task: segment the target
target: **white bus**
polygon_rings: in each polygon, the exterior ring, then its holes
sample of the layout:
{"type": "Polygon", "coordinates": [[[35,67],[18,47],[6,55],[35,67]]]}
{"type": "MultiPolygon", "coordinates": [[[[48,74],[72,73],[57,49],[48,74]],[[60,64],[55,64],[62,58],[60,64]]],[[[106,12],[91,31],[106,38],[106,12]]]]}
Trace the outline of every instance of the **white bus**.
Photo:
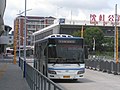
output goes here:
{"type": "MultiPolygon", "coordinates": [[[[49,78],[52,79],[72,79],[76,80],[82,77],[85,71],[84,53],[84,43],[83,38],[78,37],[74,37],[70,35],[62,34],[53,34],[49,36],[42,39],[38,39],[36,38],[34,42],[34,67],[37,69],[49,78]]],[[[33,34],[35,37],[41,35],[41,33],[39,32],[37,32],[33,34]]]]}

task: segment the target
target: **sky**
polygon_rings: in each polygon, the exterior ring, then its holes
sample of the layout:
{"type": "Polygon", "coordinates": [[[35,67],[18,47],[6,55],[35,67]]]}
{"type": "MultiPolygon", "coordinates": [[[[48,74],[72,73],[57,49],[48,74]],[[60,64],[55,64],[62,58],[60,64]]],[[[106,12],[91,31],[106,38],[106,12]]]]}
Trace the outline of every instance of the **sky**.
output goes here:
{"type": "MultiPolygon", "coordinates": [[[[111,14],[115,15],[115,6],[117,3],[117,12],[120,12],[120,4],[119,0],[27,0],[27,10],[30,10],[28,11],[27,12],[27,16],[44,16],[46,17],[51,16],[59,18],[63,18],[75,20],[90,20],[90,14],[96,14],[98,17],[100,14],[104,14],[106,17],[111,14]]],[[[7,25],[11,26],[13,28],[14,19],[17,17],[20,12],[24,12],[25,10],[25,0],[6,0],[6,7],[4,15],[4,24],[7,25]]],[[[24,15],[24,14],[25,13],[21,14],[24,15]]]]}

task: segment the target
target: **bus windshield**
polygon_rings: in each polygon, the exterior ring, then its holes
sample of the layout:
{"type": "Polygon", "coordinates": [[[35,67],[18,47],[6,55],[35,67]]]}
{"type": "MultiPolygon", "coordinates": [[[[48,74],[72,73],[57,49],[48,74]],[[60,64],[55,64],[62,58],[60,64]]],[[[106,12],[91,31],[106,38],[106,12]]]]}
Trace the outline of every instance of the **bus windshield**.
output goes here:
{"type": "Polygon", "coordinates": [[[48,47],[48,62],[51,63],[84,63],[84,61],[83,56],[84,58],[83,54],[83,50],[82,46],[78,45],[74,45],[64,44],[59,45],[61,44],[57,45],[58,44],[49,44],[48,47]]]}

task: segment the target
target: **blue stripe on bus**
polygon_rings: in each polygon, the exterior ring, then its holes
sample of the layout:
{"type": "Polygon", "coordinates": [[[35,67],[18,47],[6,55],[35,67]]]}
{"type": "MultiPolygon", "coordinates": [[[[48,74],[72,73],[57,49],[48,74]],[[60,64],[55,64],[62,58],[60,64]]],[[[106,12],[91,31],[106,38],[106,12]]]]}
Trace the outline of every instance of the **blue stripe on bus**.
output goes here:
{"type": "Polygon", "coordinates": [[[51,38],[56,39],[67,39],[65,40],[69,39],[72,40],[79,39],[77,40],[81,39],[80,40],[84,38],[78,37],[49,37],[46,39],[53,39],[51,38]]]}
{"type": "Polygon", "coordinates": [[[86,68],[48,68],[48,70],[84,70],[86,68]]]}

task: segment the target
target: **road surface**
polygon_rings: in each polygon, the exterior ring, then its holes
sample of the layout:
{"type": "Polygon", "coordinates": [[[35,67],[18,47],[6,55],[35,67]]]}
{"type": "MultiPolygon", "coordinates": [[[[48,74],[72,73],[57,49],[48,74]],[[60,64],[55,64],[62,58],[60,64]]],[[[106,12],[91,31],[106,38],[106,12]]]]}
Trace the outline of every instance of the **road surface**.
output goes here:
{"type": "Polygon", "coordinates": [[[84,78],[77,80],[79,81],[67,80],[54,80],[54,82],[55,82],[60,85],[60,86],[64,88],[64,90],[120,90],[120,75],[116,75],[105,73],[98,71],[97,71],[86,69],[86,74],[85,72],[84,78]]]}

